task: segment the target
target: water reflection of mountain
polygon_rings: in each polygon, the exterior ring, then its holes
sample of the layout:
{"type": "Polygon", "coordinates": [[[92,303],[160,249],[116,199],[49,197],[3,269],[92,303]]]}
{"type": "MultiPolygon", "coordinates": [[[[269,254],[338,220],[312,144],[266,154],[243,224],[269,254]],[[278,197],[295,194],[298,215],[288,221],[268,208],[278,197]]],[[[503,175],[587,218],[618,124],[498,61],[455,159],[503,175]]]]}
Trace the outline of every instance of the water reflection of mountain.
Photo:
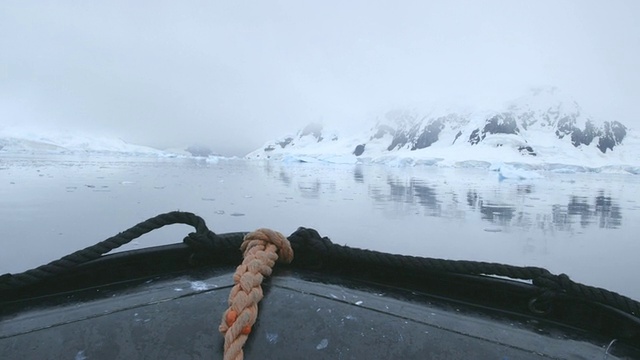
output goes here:
{"type": "Polygon", "coordinates": [[[364,176],[363,172],[362,165],[356,165],[354,168],[354,181],[357,183],[364,183],[364,176]]]}
{"type": "Polygon", "coordinates": [[[602,228],[619,228],[622,223],[622,213],[618,200],[606,194],[606,190],[598,189],[593,196],[585,195],[585,188],[557,189],[552,186],[537,186],[533,184],[489,182],[485,184],[480,181],[469,180],[466,187],[457,179],[442,177],[403,175],[383,168],[369,169],[358,165],[341,173],[333,170],[327,171],[310,166],[289,167],[284,165],[277,171],[267,170],[268,174],[289,188],[295,188],[303,198],[319,198],[341,192],[341,196],[348,195],[350,188],[366,186],[366,195],[375,202],[375,207],[399,215],[420,215],[447,218],[463,218],[476,215],[482,220],[497,226],[505,227],[534,228],[573,232],[592,226],[602,228]],[[561,190],[564,195],[558,196],[561,190]],[[566,200],[559,200],[566,196],[566,200]]]}
{"type": "MultiPolygon", "coordinates": [[[[554,206],[554,219],[560,219],[576,217],[580,219],[579,223],[583,228],[595,222],[601,228],[616,228],[620,227],[622,220],[622,214],[619,206],[610,196],[605,196],[601,189],[592,201],[585,197],[571,196],[567,206],[554,206]]],[[[559,227],[563,222],[558,223],[559,227]]]]}
{"type": "Polygon", "coordinates": [[[437,191],[435,187],[427,185],[423,181],[416,179],[410,179],[407,184],[397,181],[397,179],[389,175],[386,180],[386,185],[388,186],[388,190],[374,185],[370,185],[369,194],[376,202],[392,202],[408,204],[416,204],[427,210],[427,215],[434,216],[442,216],[442,206],[441,202],[438,198],[437,191]]]}
{"type": "Polygon", "coordinates": [[[515,207],[511,206],[505,205],[492,204],[487,202],[488,203],[480,205],[480,212],[482,215],[482,219],[485,220],[503,225],[508,225],[513,219],[514,215],[516,212],[515,207]]]}
{"type": "Polygon", "coordinates": [[[298,189],[301,195],[306,198],[318,198],[321,192],[322,184],[317,178],[316,180],[312,180],[298,183],[298,189]]]}

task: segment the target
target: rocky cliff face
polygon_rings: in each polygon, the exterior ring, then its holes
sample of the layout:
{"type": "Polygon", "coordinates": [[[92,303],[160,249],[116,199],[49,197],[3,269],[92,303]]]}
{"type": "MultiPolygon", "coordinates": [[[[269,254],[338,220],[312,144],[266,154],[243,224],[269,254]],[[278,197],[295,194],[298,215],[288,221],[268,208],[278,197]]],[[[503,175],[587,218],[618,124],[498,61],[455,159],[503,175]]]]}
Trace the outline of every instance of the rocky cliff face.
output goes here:
{"type": "MultiPolygon", "coordinates": [[[[597,147],[603,154],[623,143],[627,133],[627,127],[618,121],[605,121],[596,125],[594,120],[584,115],[576,102],[559,94],[556,88],[536,89],[528,95],[508,103],[504,111],[488,113],[484,115],[468,113],[450,113],[444,116],[430,117],[421,117],[401,112],[389,112],[384,119],[388,121],[379,122],[374,129],[375,134],[371,138],[380,138],[385,134],[392,134],[392,140],[386,150],[390,151],[407,147],[411,150],[418,150],[426,148],[441,140],[450,140],[451,145],[461,139],[472,145],[480,144],[492,135],[512,135],[521,142],[517,149],[524,155],[536,155],[536,150],[528,140],[527,132],[532,131],[545,132],[559,140],[570,139],[572,145],[577,148],[591,145],[595,139],[597,147]],[[449,136],[455,133],[454,139],[447,139],[447,135],[440,135],[447,127],[449,136]]],[[[498,141],[494,146],[502,146],[498,141]]]]}
{"type": "Polygon", "coordinates": [[[378,123],[374,129],[375,133],[371,139],[379,139],[388,134],[392,136],[391,142],[387,148],[388,151],[404,148],[409,148],[412,150],[418,150],[426,148],[430,146],[439,140],[441,131],[447,126],[451,126],[455,127],[466,122],[466,119],[457,114],[453,113],[443,116],[433,118],[425,117],[418,117],[417,115],[406,112],[388,112],[385,117],[391,124],[378,123]]]}
{"type": "Polygon", "coordinates": [[[586,122],[583,130],[575,125],[575,119],[563,119],[555,131],[556,136],[560,139],[569,136],[572,144],[576,147],[583,145],[589,145],[597,138],[597,147],[603,154],[608,150],[613,150],[616,146],[621,144],[627,133],[627,129],[624,125],[617,121],[610,122],[606,121],[600,126],[596,127],[590,119],[586,122]]]}

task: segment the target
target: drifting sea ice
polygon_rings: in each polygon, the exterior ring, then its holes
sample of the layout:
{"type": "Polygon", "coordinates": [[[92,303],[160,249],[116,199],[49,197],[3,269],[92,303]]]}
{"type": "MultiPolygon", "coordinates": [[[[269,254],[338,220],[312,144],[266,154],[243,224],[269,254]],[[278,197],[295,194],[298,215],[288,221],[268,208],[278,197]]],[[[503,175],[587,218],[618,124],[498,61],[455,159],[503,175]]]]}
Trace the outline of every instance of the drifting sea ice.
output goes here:
{"type": "Polygon", "coordinates": [[[516,164],[498,164],[497,168],[499,180],[510,179],[517,180],[521,180],[540,179],[544,177],[538,172],[533,170],[527,169],[531,167],[525,165],[523,166],[516,164]]]}

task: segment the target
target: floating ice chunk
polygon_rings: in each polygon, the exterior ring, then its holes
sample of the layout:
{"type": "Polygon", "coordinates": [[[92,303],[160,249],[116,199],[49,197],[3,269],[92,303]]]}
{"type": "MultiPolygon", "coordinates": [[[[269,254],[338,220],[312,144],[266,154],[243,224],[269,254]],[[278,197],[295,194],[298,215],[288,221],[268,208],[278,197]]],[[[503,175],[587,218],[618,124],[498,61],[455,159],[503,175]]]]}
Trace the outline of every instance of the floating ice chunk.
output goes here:
{"type": "Polygon", "coordinates": [[[445,159],[441,158],[425,158],[423,159],[417,159],[414,164],[416,166],[432,166],[437,164],[443,161],[445,159]]]}
{"type": "Polygon", "coordinates": [[[553,163],[549,164],[545,164],[543,169],[556,173],[582,173],[592,171],[588,168],[583,166],[564,164],[560,164],[553,163]]]}
{"type": "Polygon", "coordinates": [[[205,159],[206,162],[212,164],[216,164],[220,161],[220,157],[216,156],[210,156],[205,159]]]}
{"type": "Polygon", "coordinates": [[[630,174],[630,173],[625,166],[605,166],[601,168],[600,169],[599,173],[610,174],[630,174]]]}
{"type": "Polygon", "coordinates": [[[320,160],[324,162],[335,164],[356,164],[358,159],[354,156],[350,154],[348,155],[331,155],[319,157],[319,161],[320,160]]]}
{"type": "Polygon", "coordinates": [[[515,165],[501,165],[498,171],[499,180],[508,179],[522,180],[529,179],[535,179],[544,178],[538,172],[514,166],[515,165]]]}
{"type": "Polygon", "coordinates": [[[640,173],[640,167],[630,166],[629,166],[625,168],[627,172],[635,175],[639,175],[640,173]]]}
{"type": "Polygon", "coordinates": [[[394,156],[388,156],[377,159],[374,162],[383,164],[388,166],[397,167],[410,167],[415,165],[415,159],[410,157],[394,156]]]}
{"type": "Polygon", "coordinates": [[[280,160],[284,163],[315,163],[319,161],[315,158],[308,156],[290,155],[286,155],[280,160]]]}
{"type": "Polygon", "coordinates": [[[565,168],[556,168],[552,170],[550,170],[551,172],[561,174],[571,174],[576,173],[576,170],[572,168],[567,167],[565,168]]]}
{"type": "Polygon", "coordinates": [[[325,338],[320,341],[320,342],[316,347],[317,350],[321,350],[326,348],[327,347],[329,342],[328,339],[325,338]]]}
{"type": "Polygon", "coordinates": [[[472,168],[489,169],[493,166],[492,165],[491,163],[486,161],[470,160],[465,160],[463,161],[459,161],[454,164],[454,167],[465,168],[472,168]]]}

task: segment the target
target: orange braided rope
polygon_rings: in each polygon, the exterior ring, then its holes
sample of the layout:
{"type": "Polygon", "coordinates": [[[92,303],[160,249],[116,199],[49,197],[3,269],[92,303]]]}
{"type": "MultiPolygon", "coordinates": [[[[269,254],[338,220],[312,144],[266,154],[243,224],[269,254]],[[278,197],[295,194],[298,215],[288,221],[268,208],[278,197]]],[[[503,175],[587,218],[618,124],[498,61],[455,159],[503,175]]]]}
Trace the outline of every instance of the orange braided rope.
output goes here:
{"type": "Polygon", "coordinates": [[[257,303],[263,298],[263,292],[261,286],[264,277],[270,275],[275,262],[279,260],[285,263],[290,263],[293,259],[293,251],[288,240],[281,233],[268,229],[263,228],[250,233],[245,236],[241,248],[244,254],[244,259],[241,265],[237,267],[234,277],[234,284],[229,297],[229,307],[224,313],[219,330],[225,336],[224,351],[224,359],[243,359],[243,352],[242,348],[247,339],[253,325],[257,319],[258,309],[257,303]]]}

